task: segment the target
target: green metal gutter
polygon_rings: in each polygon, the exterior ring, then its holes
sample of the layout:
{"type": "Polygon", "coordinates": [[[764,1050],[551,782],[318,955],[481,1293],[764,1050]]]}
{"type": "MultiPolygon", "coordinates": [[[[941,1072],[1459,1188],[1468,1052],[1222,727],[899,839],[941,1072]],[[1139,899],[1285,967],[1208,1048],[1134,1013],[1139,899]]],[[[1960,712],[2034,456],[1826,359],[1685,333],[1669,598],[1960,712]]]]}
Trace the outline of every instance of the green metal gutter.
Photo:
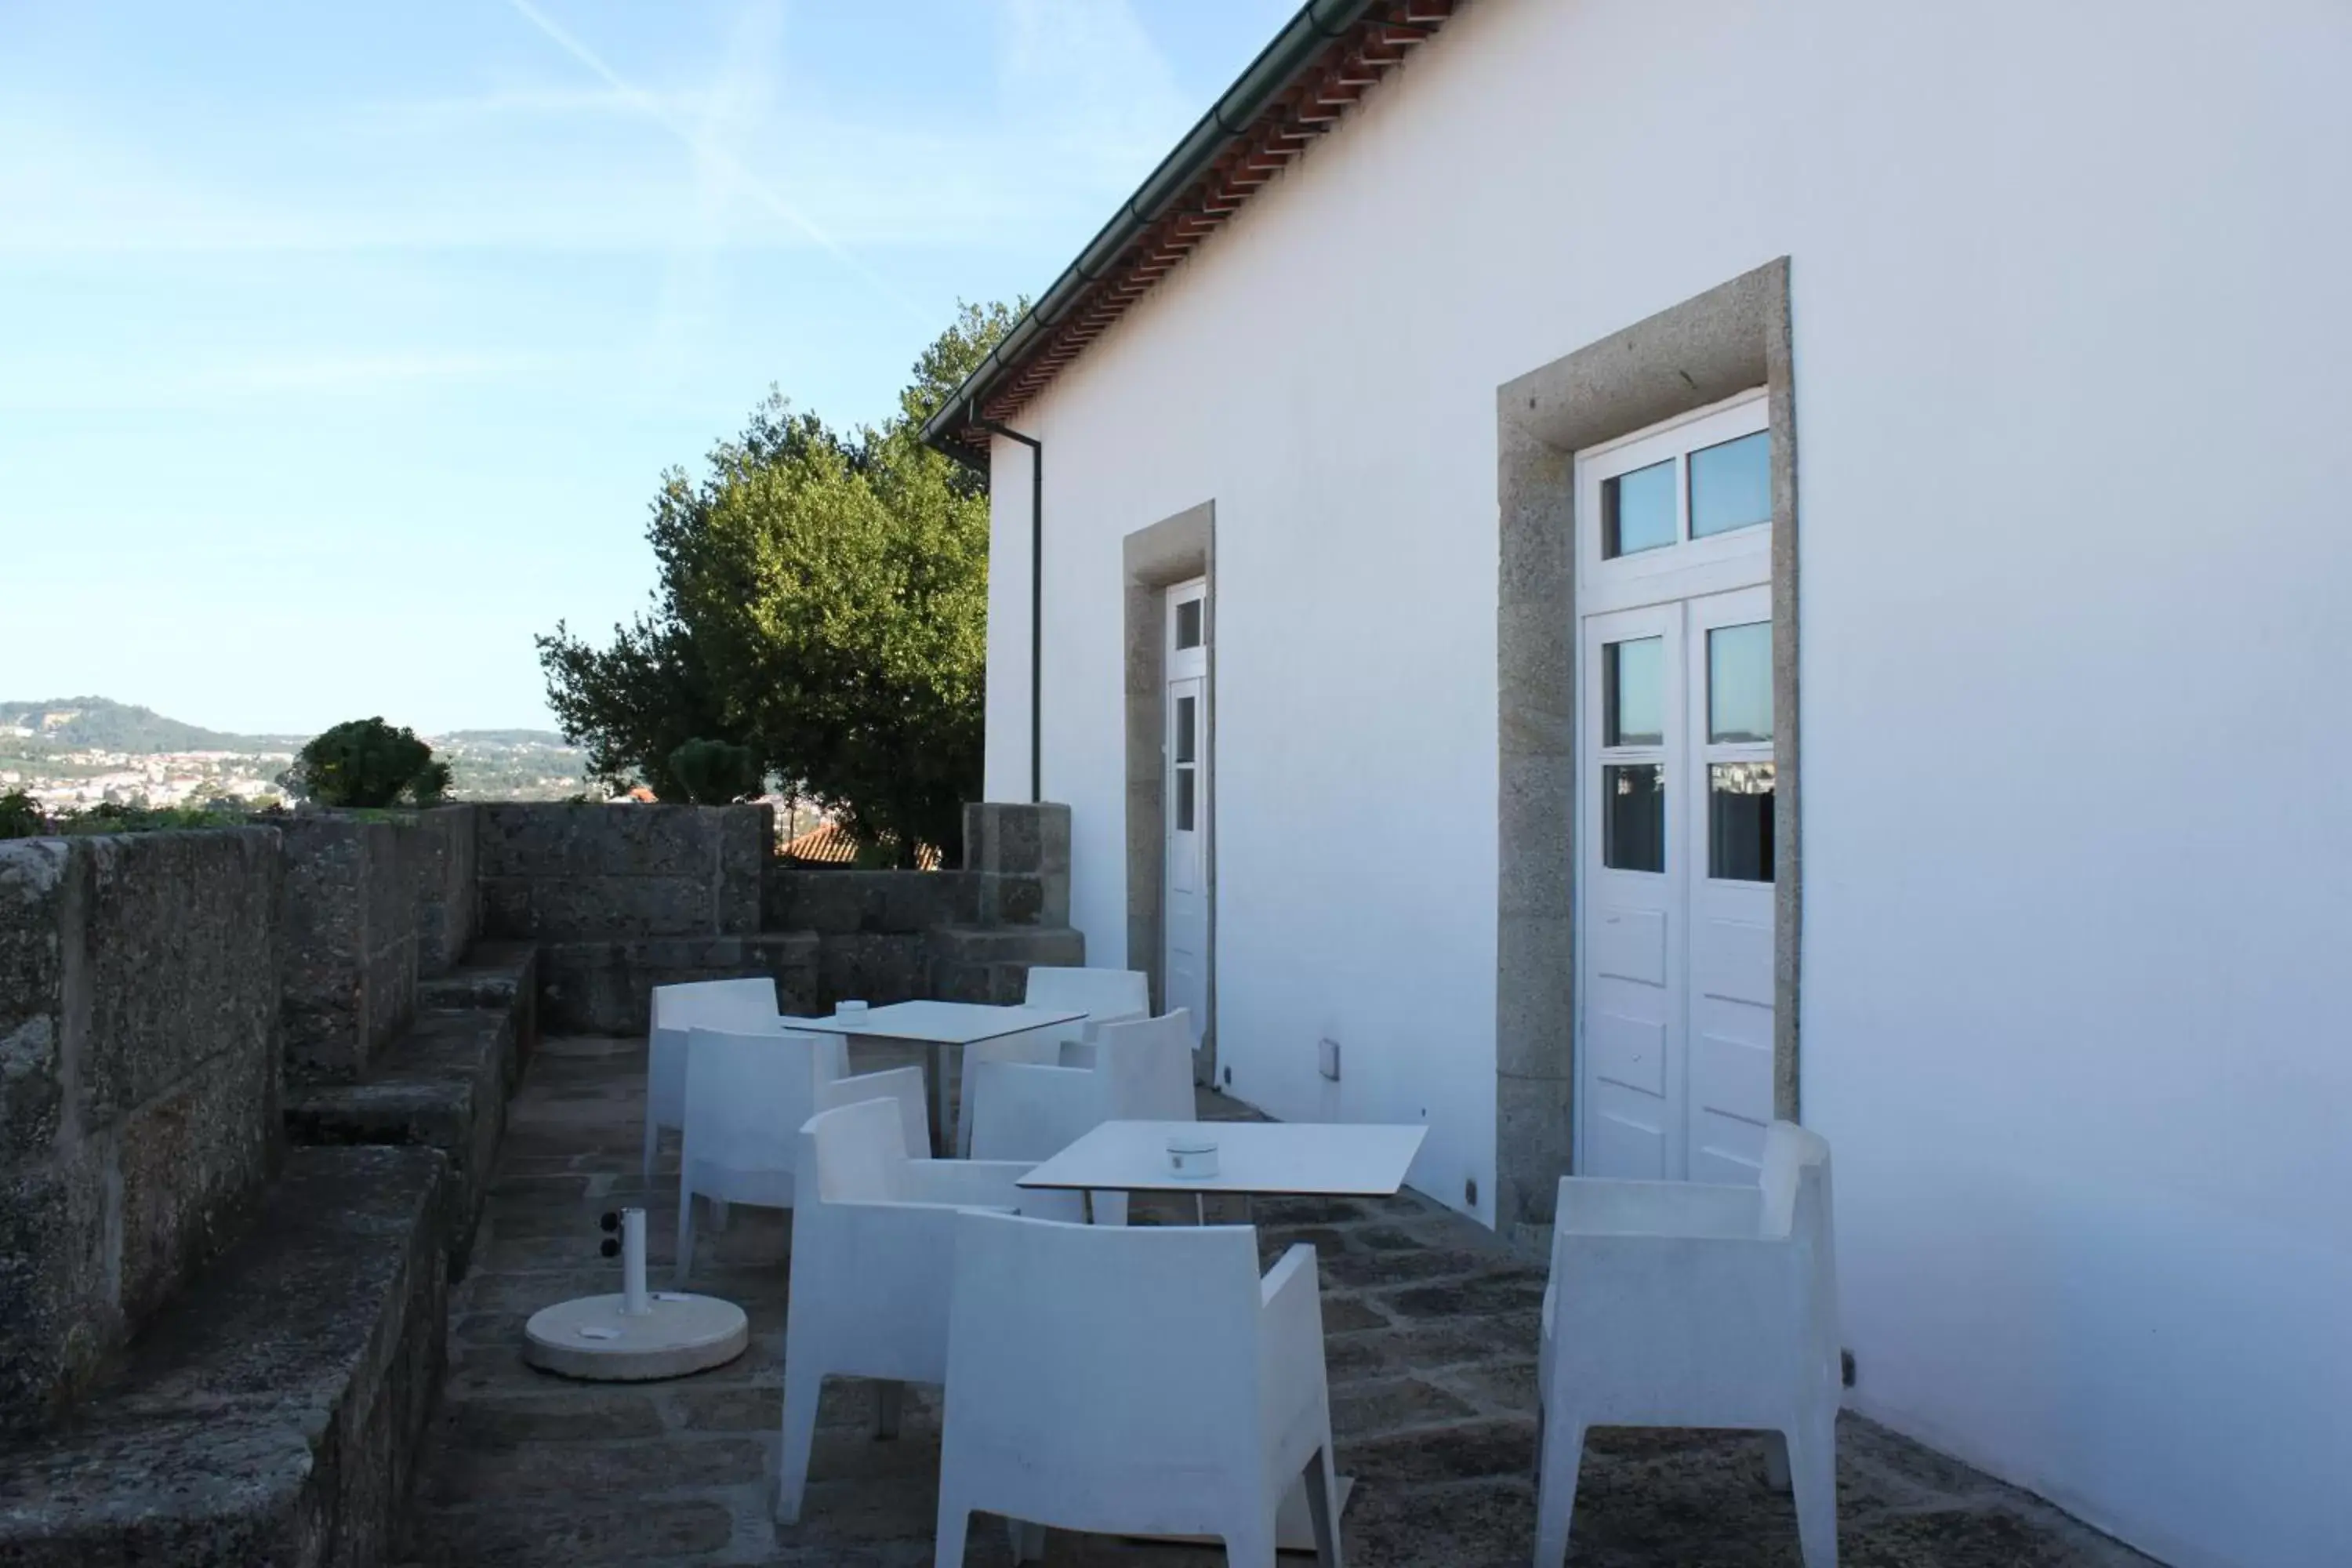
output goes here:
{"type": "Polygon", "coordinates": [[[981,407],[998,384],[1117,262],[1139,234],[1162,216],[1214,161],[1250,132],[1257,116],[1307,68],[1334,39],[1347,32],[1386,0],[1309,0],[1160,164],[923,427],[922,440],[961,460],[971,460],[953,438],[957,432],[979,421],[981,407]]]}

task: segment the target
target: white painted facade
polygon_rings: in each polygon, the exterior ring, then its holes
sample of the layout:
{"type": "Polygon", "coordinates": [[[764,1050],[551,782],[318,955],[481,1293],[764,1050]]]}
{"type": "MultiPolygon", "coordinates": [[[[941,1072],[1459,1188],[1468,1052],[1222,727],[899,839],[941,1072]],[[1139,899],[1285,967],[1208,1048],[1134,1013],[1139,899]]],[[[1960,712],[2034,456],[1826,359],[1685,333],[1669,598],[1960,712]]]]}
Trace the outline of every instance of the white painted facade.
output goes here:
{"type": "MultiPolygon", "coordinates": [[[[2179,1565],[2352,1563],[2352,1039],[2341,994],[2352,938],[2352,721],[2344,687],[2352,616],[2352,11],[2335,0],[1916,7],[1850,0],[1477,0],[1013,419],[1046,450],[1043,793],[1073,807],[1073,914],[1097,964],[1126,950],[1121,536],[1213,500],[1218,1049],[1239,1094],[1284,1117],[1428,1121],[1414,1185],[1490,1218],[1495,1171],[1496,386],[1778,256],[1790,257],[1797,406],[1803,781],[1802,1118],[1836,1149],[1844,1337],[1859,1361],[1853,1405],[2038,1492],[2179,1565]],[[1323,1037],[1343,1043],[1344,1077],[1318,1076],[1323,1037]]],[[[1029,563],[1026,453],[997,443],[987,795],[1027,798],[1029,563]]]]}

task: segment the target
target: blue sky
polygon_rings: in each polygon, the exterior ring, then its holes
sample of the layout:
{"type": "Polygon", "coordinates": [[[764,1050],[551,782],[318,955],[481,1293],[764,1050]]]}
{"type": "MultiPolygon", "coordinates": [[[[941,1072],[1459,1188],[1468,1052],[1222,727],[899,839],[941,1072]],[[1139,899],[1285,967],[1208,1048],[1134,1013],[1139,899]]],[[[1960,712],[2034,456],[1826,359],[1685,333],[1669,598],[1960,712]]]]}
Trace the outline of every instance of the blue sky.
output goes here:
{"type": "Polygon", "coordinates": [[[548,722],[530,636],[561,619],[600,631],[642,605],[653,576],[641,527],[662,468],[698,461],[773,384],[837,424],[878,419],[957,300],[1037,292],[1294,9],[1293,0],[439,0],[394,5],[0,2],[0,699],[100,693],[218,728],[302,731],[374,712],[425,731],[548,722]]]}

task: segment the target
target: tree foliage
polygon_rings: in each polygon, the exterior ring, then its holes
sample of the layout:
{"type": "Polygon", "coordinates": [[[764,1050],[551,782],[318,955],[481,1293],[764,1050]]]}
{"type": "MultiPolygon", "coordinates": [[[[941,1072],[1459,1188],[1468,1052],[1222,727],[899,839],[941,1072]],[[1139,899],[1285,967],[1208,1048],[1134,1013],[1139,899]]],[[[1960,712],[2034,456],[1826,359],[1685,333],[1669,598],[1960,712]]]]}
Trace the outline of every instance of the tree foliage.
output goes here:
{"type": "Polygon", "coordinates": [[[918,361],[896,414],[880,427],[837,431],[775,395],[753,413],[743,434],[714,449],[703,477],[666,473],[646,530],[659,575],[651,607],[599,648],[559,627],[538,641],[551,707],[596,773],[616,783],[635,774],[666,800],[693,797],[672,760],[693,739],[748,747],[760,767],[838,814],[852,835],[910,865],[920,844],[952,847],[960,838],[961,807],[979,788],[985,644],[987,506],[984,483],[919,442],[920,426],[1010,327],[1015,309],[968,305],[918,361]]]}
{"type": "Polygon", "coordinates": [[[759,794],[764,781],[758,761],[751,748],[716,740],[698,738],[683,743],[667,759],[669,773],[678,782],[689,800],[698,805],[722,805],[744,800],[759,794]]]}
{"type": "Polygon", "coordinates": [[[448,763],[435,760],[431,748],[408,728],[390,726],[380,716],[341,723],[307,742],[278,782],[294,795],[324,806],[381,808],[399,804],[431,805],[445,797],[451,779],[448,763]]]}
{"type": "Polygon", "coordinates": [[[0,840],[38,837],[48,831],[46,816],[39,804],[26,792],[18,788],[0,795],[0,840]]]}

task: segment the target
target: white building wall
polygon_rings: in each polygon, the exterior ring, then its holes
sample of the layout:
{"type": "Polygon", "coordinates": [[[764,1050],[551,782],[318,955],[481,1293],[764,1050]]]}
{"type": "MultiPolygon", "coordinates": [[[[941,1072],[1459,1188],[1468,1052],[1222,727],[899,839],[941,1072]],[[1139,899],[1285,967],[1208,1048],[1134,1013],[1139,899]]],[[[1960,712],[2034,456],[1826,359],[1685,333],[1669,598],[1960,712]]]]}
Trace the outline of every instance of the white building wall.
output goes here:
{"type": "MultiPolygon", "coordinates": [[[[1235,1091],[1280,1116],[1429,1121],[1416,1186],[1487,1215],[1494,1176],[1496,385],[1781,253],[1792,257],[1800,448],[1805,889],[1802,1089],[1805,1115],[1837,1148],[1844,1310],[1861,1408],[2046,1494],[2180,1564],[2352,1562],[2342,1477],[2352,1452],[2352,1047],[2334,997],[2352,916],[2344,605],[2352,601],[2352,300],[2344,153],[2352,144],[2352,37],[2336,5],[1986,6],[1480,0],[1014,421],[1047,442],[1045,795],[1074,807],[1075,916],[1097,963],[1125,955],[1120,537],[1205,500],[1217,505],[1218,1029],[1235,1091]],[[1316,1038],[1344,1042],[1344,1080],[1316,1077],[1316,1038]]],[[[1000,441],[987,784],[992,799],[1027,795],[1026,455],[1000,441]]]]}
{"type": "Polygon", "coordinates": [[[2263,5],[2042,6],[2013,28],[1919,7],[1826,6],[1808,16],[1809,44],[1850,62],[1807,125],[1791,251],[1798,354],[1805,863],[1803,1107],[1837,1149],[1847,1332],[1861,1360],[1857,1404],[2034,1488],[2179,1563],[2352,1563],[2352,1054],[2340,993],[2352,923],[2346,632],[2352,596],[2352,361],[2351,13],[2339,5],[2263,5]]]}

